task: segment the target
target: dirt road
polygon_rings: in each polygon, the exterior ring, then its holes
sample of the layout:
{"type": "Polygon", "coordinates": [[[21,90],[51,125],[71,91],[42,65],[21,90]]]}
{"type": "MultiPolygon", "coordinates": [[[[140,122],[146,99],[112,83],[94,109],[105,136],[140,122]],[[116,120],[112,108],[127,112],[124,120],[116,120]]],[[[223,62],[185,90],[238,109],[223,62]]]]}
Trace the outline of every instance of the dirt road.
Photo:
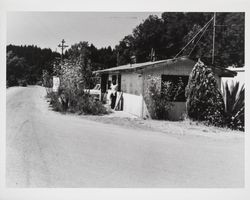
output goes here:
{"type": "Polygon", "coordinates": [[[227,138],[216,140],[201,137],[197,138],[179,137],[164,133],[151,131],[127,129],[116,125],[99,123],[71,115],[64,115],[50,110],[45,98],[45,89],[38,86],[23,88],[19,87],[7,89],[7,99],[6,164],[6,184],[10,187],[240,187],[244,186],[244,137],[240,135],[238,139],[227,138]]]}

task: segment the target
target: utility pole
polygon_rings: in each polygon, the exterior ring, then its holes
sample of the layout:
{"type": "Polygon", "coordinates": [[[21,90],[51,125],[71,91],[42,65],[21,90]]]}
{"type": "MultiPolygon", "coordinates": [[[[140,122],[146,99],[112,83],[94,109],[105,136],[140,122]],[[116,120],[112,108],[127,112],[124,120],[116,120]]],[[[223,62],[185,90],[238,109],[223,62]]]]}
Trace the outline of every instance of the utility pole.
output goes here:
{"type": "Polygon", "coordinates": [[[63,54],[64,48],[68,47],[68,45],[63,45],[65,44],[65,40],[64,39],[60,42],[62,43],[57,46],[61,48],[61,63],[63,60],[63,54]]]}
{"type": "Polygon", "coordinates": [[[214,64],[214,60],[215,48],[215,34],[216,20],[216,13],[214,13],[213,22],[213,42],[212,57],[212,64],[214,64]]]}

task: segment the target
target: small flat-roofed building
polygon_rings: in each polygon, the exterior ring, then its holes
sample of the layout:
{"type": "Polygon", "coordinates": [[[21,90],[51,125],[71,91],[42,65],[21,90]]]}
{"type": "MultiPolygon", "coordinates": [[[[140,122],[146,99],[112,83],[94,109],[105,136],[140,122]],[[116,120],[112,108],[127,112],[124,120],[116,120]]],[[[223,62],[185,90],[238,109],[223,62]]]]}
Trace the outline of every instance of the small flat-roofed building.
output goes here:
{"type": "Polygon", "coordinates": [[[236,84],[236,82],[239,82],[239,86],[242,87],[245,83],[245,67],[241,67],[237,68],[233,67],[228,67],[227,69],[231,71],[237,72],[237,75],[233,77],[222,77],[222,83],[221,87],[223,87],[223,84],[228,83],[229,85],[230,86],[236,84]]]}
{"type": "MultiPolygon", "coordinates": [[[[102,99],[109,88],[112,80],[115,79],[118,84],[118,92],[122,94],[123,99],[121,108],[126,112],[133,114],[139,117],[150,117],[151,115],[145,102],[145,92],[148,86],[148,77],[151,76],[158,77],[159,81],[159,87],[161,87],[161,81],[170,81],[174,82],[180,78],[181,78],[184,83],[185,88],[186,87],[190,73],[192,70],[196,62],[186,57],[179,57],[181,58],[162,60],[158,61],[141,63],[129,64],[111,68],[97,71],[95,73],[101,77],[101,87],[102,99]]],[[[172,120],[180,120],[186,112],[186,102],[185,95],[182,95],[182,97],[173,102],[173,106],[169,113],[169,118],[172,120]]],[[[236,73],[226,69],[211,67],[214,73],[219,86],[221,85],[221,77],[234,77],[236,73]]]]}

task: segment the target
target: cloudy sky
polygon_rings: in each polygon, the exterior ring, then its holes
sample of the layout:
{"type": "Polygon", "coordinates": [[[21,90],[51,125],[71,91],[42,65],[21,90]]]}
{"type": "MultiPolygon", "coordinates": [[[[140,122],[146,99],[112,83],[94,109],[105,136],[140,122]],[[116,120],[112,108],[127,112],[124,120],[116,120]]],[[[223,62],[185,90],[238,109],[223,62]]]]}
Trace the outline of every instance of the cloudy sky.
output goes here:
{"type": "Polygon", "coordinates": [[[29,45],[33,44],[43,48],[47,47],[59,51],[58,45],[63,38],[69,46],[80,41],[87,41],[91,44],[92,42],[97,48],[110,46],[113,47],[126,35],[131,34],[133,29],[134,28],[151,14],[155,14],[161,17],[161,13],[151,12],[96,12],[8,12],[7,17],[7,44],[24,45],[29,45]]]}

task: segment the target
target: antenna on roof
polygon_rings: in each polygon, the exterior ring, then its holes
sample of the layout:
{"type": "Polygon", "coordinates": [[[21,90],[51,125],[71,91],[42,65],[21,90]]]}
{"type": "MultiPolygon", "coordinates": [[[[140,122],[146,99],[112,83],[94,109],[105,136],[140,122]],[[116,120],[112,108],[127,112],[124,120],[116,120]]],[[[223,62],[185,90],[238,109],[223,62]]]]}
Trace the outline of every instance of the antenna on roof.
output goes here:
{"type": "Polygon", "coordinates": [[[150,60],[152,62],[156,61],[155,60],[155,50],[152,48],[151,47],[150,60]]]}
{"type": "Polygon", "coordinates": [[[130,57],[131,61],[131,65],[132,64],[136,63],[136,56],[134,55],[130,57]]]}

